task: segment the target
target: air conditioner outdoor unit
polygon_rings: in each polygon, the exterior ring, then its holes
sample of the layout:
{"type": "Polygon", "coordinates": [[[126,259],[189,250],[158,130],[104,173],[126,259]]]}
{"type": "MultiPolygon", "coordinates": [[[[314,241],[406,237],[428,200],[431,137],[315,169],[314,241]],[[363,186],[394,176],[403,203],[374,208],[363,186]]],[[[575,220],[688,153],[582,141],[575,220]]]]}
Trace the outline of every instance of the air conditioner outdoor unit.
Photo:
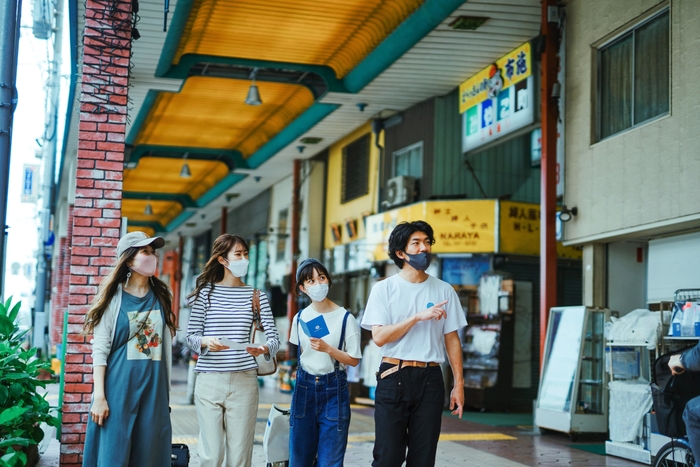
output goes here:
{"type": "Polygon", "coordinates": [[[396,206],[408,203],[413,201],[415,196],[415,186],[416,182],[414,177],[406,176],[397,176],[388,180],[387,184],[386,197],[382,204],[388,207],[396,206]]]}

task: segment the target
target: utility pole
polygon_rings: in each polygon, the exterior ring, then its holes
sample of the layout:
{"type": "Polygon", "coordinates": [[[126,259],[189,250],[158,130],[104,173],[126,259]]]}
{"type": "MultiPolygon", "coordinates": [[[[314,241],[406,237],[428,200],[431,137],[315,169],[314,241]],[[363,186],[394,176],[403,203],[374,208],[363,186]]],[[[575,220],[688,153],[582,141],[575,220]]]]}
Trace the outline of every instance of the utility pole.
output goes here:
{"type": "Polygon", "coordinates": [[[556,214],[556,160],[558,105],[552,91],[557,80],[558,64],[558,29],[555,17],[557,17],[557,0],[543,0],[542,5],[542,34],[545,38],[545,49],[542,55],[541,103],[542,135],[541,183],[540,250],[540,365],[542,365],[544,354],[544,348],[550,308],[556,306],[557,296],[556,214]]]}
{"type": "Polygon", "coordinates": [[[0,299],[4,299],[4,276],[6,257],[7,231],[6,232],[7,200],[9,179],[10,157],[12,129],[12,119],[16,103],[15,92],[20,13],[21,7],[21,0],[1,0],[0,5],[0,50],[0,236],[0,299]]]}
{"type": "Polygon", "coordinates": [[[41,351],[45,346],[45,336],[48,321],[47,317],[50,299],[50,284],[48,279],[51,262],[50,253],[54,248],[48,245],[49,241],[52,215],[54,210],[55,163],[57,156],[57,145],[59,110],[60,84],[60,74],[62,50],[62,33],[64,0],[57,0],[54,14],[55,24],[53,36],[53,56],[49,66],[49,101],[43,156],[44,168],[43,175],[41,220],[39,246],[39,255],[37,267],[36,293],[33,338],[33,346],[41,351]]]}
{"type": "MultiPolygon", "coordinates": [[[[299,224],[301,207],[299,204],[299,195],[301,175],[301,167],[302,161],[296,158],[293,163],[293,188],[291,205],[290,209],[291,217],[291,233],[290,237],[292,258],[291,259],[291,266],[288,297],[287,315],[290,331],[293,318],[298,313],[298,307],[297,298],[295,293],[296,287],[296,276],[297,262],[299,251],[298,237],[299,233],[299,224]]],[[[291,353],[291,347],[287,346],[286,359],[288,360],[294,357],[291,353]]],[[[277,237],[279,241],[283,237],[277,237]]],[[[289,332],[286,338],[289,339],[289,332]]]]}

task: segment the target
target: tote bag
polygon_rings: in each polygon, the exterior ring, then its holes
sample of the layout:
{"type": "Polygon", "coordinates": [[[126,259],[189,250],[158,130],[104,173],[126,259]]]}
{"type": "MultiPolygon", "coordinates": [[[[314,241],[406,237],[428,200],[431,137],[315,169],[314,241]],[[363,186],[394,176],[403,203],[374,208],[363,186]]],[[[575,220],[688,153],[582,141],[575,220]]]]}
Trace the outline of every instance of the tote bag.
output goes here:
{"type": "MultiPolygon", "coordinates": [[[[255,289],[253,293],[252,303],[253,321],[251,325],[250,342],[254,344],[265,345],[267,341],[267,338],[262,324],[260,311],[259,290],[255,289]]],[[[258,366],[257,373],[260,376],[270,375],[275,373],[277,369],[276,357],[271,356],[269,352],[260,355],[254,358],[258,366]]]]}
{"type": "Polygon", "coordinates": [[[281,408],[273,403],[270,411],[263,439],[263,445],[266,461],[269,464],[280,462],[286,462],[289,458],[290,410],[281,408]]]}

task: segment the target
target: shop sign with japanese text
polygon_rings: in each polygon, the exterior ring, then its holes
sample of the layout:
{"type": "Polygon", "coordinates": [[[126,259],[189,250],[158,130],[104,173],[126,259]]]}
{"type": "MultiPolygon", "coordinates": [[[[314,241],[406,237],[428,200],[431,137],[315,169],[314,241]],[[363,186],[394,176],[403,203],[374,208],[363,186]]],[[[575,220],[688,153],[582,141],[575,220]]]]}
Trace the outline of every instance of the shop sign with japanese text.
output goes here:
{"type": "Polygon", "coordinates": [[[33,164],[24,164],[23,169],[23,174],[21,198],[21,203],[36,203],[38,199],[39,183],[39,165],[33,164]]]}
{"type": "Polygon", "coordinates": [[[432,249],[432,253],[478,253],[493,252],[495,247],[495,224],[496,202],[492,200],[464,200],[460,201],[427,201],[373,215],[367,218],[366,231],[367,244],[373,245],[370,261],[380,261],[388,258],[387,249],[389,236],[394,227],[401,222],[408,221],[424,220],[432,226],[436,242],[432,249]]]}
{"type": "Polygon", "coordinates": [[[525,43],[504,56],[461,84],[459,89],[460,111],[463,115],[463,151],[467,152],[495,140],[500,137],[534,123],[534,82],[532,74],[532,58],[530,43],[525,43]]]}
{"type": "MultiPolygon", "coordinates": [[[[500,205],[499,225],[500,229],[499,252],[527,255],[540,255],[540,206],[536,204],[502,201],[500,205]]],[[[557,257],[579,259],[583,256],[581,250],[571,247],[564,246],[561,242],[557,242],[557,257]]]]}

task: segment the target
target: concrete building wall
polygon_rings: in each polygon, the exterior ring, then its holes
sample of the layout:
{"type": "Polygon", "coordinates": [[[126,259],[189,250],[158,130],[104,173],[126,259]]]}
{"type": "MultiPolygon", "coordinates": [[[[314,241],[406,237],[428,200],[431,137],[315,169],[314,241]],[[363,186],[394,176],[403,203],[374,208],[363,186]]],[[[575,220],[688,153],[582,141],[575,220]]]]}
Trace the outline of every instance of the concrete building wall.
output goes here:
{"type": "Polygon", "coordinates": [[[694,78],[700,65],[700,1],[675,0],[660,2],[656,0],[573,0],[566,3],[567,30],[566,59],[566,163],[564,203],[578,208],[578,215],[566,226],[565,243],[576,244],[673,231],[700,226],[700,184],[697,179],[700,169],[700,91],[694,78]],[[617,134],[599,142],[595,142],[596,64],[596,47],[621,33],[665,5],[670,5],[670,114],[617,134]]]}
{"type": "Polygon", "coordinates": [[[618,311],[622,315],[639,308],[646,308],[646,272],[648,263],[646,243],[630,242],[615,242],[607,245],[607,305],[611,310],[618,311]]]}
{"type": "Polygon", "coordinates": [[[268,268],[269,280],[272,285],[282,285],[284,276],[290,274],[291,262],[291,247],[289,234],[291,234],[291,206],[293,187],[293,177],[288,177],[272,187],[270,205],[270,235],[268,238],[268,251],[270,262],[268,268]],[[286,212],[286,219],[280,216],[286,212]]]}
{"type": "Polygon", "coordinates": [[[322,244],[324,228],[323,222],[324,216],[324,191],[326,163],[319,160],[309,160],[304,162],[301,175],[302,183],[300,190],[300,198],[301,210],[299,222],[299,248],[300,260],[312,257],[322,260],[322,244]]]}

